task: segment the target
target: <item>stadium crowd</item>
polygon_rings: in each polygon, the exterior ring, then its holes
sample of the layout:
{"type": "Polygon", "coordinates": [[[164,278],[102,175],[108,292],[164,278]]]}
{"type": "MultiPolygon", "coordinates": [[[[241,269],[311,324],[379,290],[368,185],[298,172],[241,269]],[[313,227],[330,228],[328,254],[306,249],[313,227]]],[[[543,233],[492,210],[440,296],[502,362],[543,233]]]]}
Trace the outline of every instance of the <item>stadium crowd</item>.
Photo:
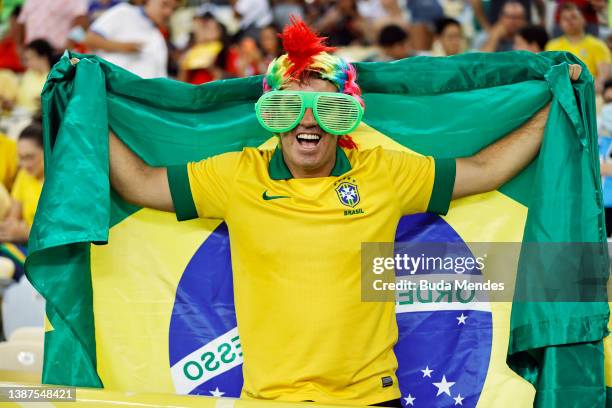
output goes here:
{"type": "MultiPolygon", "coordinates": [[[[271,60],[282,54],[278,31],[294,16],[300,17],[327,37],[338,53],[350,61],[388,61],[417,56],[449,56],[467,52],[493,52],[521,50],[537,53],[546,50],[569,51],[581,59],[595,78],[598,94],[601,165],[603,179],[605,204],[612,209],[612,98],[611,63],[612,33],[608,19],[608,3],[604,0],[219,0],[206,1],[152,0],[0,0],[0,249],[10,243],[25,252],[30,229],[44,180],[42,126],[40,122],[40,94],[50,69],[66,49],[96,54],[144,78],[167,77],[193,84],[228,78],[262,74],[271,60]]],[[[0,251],[0,278],[18,279],[24,271],[0,251]]]]}

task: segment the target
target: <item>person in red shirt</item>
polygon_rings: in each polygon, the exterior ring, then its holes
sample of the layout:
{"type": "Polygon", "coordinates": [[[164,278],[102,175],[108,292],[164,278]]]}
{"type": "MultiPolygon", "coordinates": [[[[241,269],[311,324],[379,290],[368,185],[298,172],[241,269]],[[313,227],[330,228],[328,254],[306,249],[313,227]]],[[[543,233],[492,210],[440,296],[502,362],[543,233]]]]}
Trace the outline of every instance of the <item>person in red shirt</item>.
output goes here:
{"type": "Polygon", "coordinates": [[[17,72],[21,72],[25,69],[20,60],[18,45],[18,30],[17,19],[22,8],[18,6],[13,11],[9,19],[8,31],[0,41],[0,69],[8,69],[17,72]]]}
{"type": "Polygon", "coordinates": [[[186,52],[179,66],[178,80],[194,84],[200,84],[230,76],[237,76],[236,66],[239,56],[237,50],[230,46],[227,32],[225,27],[210,12],[195,16],[193,22],[192,44],[186,52]]]}

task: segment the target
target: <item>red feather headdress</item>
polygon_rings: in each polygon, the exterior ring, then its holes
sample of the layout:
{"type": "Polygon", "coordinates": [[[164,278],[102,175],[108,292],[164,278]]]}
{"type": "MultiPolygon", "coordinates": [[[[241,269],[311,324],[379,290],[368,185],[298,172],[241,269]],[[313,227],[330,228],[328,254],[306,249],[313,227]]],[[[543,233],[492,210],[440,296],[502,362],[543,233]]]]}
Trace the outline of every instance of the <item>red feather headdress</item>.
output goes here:
{"type": "Polygon", "coordinates": [[[297,79],[302,79],[310,66],[314,62],[313,57],[322,52],[331,52],[336,49],[325,45],[326,37],[321,37],[301,20],[293,16],[290,18],[291,24],[287,25],[280,36],[282,40],[284,50],[287,52],[287,57],[292,64],[286,73],[291,77],[297,79]]]}

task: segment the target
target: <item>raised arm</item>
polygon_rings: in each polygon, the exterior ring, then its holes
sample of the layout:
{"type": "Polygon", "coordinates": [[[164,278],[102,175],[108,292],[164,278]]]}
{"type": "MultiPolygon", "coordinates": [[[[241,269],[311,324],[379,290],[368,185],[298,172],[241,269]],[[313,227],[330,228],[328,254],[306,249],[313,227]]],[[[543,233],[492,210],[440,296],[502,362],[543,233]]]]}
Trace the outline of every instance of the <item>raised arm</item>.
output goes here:
{"type": "Polygon", "coordinates": [[[494,190],[513,177],[532,161],[539,149],[550,106],[548,105],[521,127],[474,155],[456,160],[456,175],[453,193],[453,199],[484,192],[494,190]]]}
{"type": "Polygon", "coordinates": [[[167,170],[163,167],[152,167],[146,164],[110,131],[109,136],[110,160],[110,180],[112,186],[122,198],[130,203],[144,207],[173,212],[174,208],[167,178],[167,170]]]}
{"type": "MultiPolygon", "coordinates": [[[[549,103],[525,124],[501,139],[472,156],[456,159],[456,175],[453,193],[453,199],[494,190],[512,178],[531,162],[539,150],[550,108],[549,103]]],[[[569,78],[573,81],[578,80],[582,69],[580,65],[574,64],[569,66],[569,78]]]]}
{"type": "Polygon", "coordinates": [[[134,42],[123,42],[115,41],[107,39],[96,33],[90,30],[86,34],[84,42],[88,47],[97,50],[103,50],[108,52],[131,53],[135,53],[139,52],[142,47],[142,44],[134,42]]]}

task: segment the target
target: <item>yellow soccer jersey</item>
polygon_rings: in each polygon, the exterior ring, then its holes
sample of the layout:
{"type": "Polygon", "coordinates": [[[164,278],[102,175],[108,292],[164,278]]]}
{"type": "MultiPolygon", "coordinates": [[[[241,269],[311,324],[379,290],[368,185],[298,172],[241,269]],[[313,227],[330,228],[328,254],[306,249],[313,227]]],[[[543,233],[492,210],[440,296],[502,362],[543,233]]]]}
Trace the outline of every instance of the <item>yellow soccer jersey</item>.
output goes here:
{"type": "Polygon", "coordinates": [[[584,62],[593,76],[596,77],[599,75],[598,69],[598,65],[602,63],[608,63],[612,62],[610,52],[606,44],[602,41],[590,35],[585,35],[581,41],[576,43],[569,42],[567,38],[564,36],[558,38],[550,41],[545,47],[546,51],[564,51],[571,52],[584,62]]]}
{"type": "Polygon", "coordinates": [[[39,180],[31,175],[26,170],[20,169],[17,175],[11,194],[12,198],[21,204],[23,220],[31,227],[33,222],[38,203],[41,193],[43,183],[39,180]]]}
{"type": "Polygon", "coordinates": [[[17,151],[15,142],[4,135],[0,133],[0,183],[4,185],[8,191],[10,190],[13,184],[14,179],[17,172],[17,151]]]}
{"type": "Polygon", "coordinates": [[[178,220],[200,217],[224,219],[228,226],[231,248],[236,312],[244,360],[244,383],[242,397],[291,401],[310,400],[323,403],[374,404],[401,397],[396,376],[397,361],[393,351],[398,336],[394,302],[361,302],[361,242],[393,242],[400,217],[407,214],[429,211],[446,214],[451,198],[455,174],[455,161],[451,159],[436,160],[407,153],[386,151],[381,148],[362,151],[337,149],[336,162],[330,177],[294,179],[285,163],[280,150],[267,151],[248,148],[240,152],[227,153],[184,166],[169,167],[168,176],[178,220]]]}

